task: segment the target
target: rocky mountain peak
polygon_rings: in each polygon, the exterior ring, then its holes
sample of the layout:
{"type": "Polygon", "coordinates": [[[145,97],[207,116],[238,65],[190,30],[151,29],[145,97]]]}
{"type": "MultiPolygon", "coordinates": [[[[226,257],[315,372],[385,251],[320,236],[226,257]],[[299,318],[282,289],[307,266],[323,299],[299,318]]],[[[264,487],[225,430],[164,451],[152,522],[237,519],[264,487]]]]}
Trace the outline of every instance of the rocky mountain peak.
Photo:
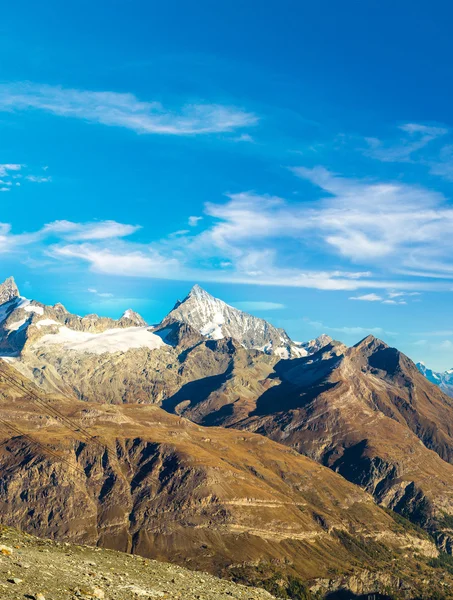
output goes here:
{"type": "Polygon", "coordinates": [[[136,312],[131,309],[127,309],[123,314],[119,321],[123,321],[127,320],[133,322],[134,326],[138,326],[142,327],[147,325],[144,319],[136,312]]]}
{"type": "Polygon", "coordinates": [[[275,354],[284,359],[303,356],[312,353],[331,340],[328,336],[322,336],[306,344],[297,343],[292,341],[284,330],[275,327],[265,320],[254,316],[240,310],[211,295],[198,285],[194,285],[184,300],[177,303],[173,309],[164,320],[161,325],[176,321],[189,325],[196,331],[208,339],[219,340],[226,337],[235,338],[244,348],[260,350],[268,354],[275,354]]]}
{"type": "Polygon", "coordinates": [[[387,344],[378,338],[371,334],[366,337],[352,347],[356,349],[362,351],[366,353],[374,352],[378,350],[389,348],[387,344]]]}
{"type": "Polygon", "coordinates": [[[202,299],[207,298],[213,298],[211,299],[215,298],[200,286],[196,283],[191,289],[186,299],[189,298],[195,297],[196,298],[202,299]]]}
{"type": "Polygon", "coordinates": [[[60,303],[56,303],[53,307],[53,309],[60,312],[69,314],[67,310],[64,306],[64,305],[60,303]]]}
{"type": "Polygon", "coordinates": [[[18,288],[13,277],[8,277],[0,286],[0,305],[4,304],[20,296],[18,288]]]}

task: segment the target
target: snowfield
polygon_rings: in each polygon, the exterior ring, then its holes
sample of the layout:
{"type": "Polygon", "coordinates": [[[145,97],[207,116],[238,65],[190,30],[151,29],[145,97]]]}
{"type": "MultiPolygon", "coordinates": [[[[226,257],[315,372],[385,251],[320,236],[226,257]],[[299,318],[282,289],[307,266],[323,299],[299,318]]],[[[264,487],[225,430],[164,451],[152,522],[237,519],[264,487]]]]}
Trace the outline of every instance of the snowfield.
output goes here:
{"type": "Polygon", "coordinates": [[[97,354],[121,352],[125,352],[133,348],[137,348],[146,347],[153,350],[167,345],[160,337],[152,333],[148,327],[133,327],[121,329],[110,329],[100,333],[92,333],[77,331],[61,326],[57,334],[46,334],[33,346],[40,347],[48,345],[60,344],[67,350],[97,354]]]}

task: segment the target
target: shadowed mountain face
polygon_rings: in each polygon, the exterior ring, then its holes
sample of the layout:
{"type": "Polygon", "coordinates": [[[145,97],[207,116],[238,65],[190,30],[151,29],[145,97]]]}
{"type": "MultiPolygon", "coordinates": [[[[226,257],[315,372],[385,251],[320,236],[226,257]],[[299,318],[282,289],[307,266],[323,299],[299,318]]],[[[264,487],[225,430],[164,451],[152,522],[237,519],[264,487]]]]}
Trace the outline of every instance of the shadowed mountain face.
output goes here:
{"type": "Polygon", "coordinates": [[[78,427],[88,428],[93,438],[84,439],[82,432],[69,432],[60,419],[48,416],[48,411],[33,404],[30,398],[0,379],[0,406],[3,423],[0,432],[0,514],[2,522],[42,536],[92,544],[136,553],[240,579],[246,571],[249,582],[278,571],[283,579],[288,576],[311,582],[316,589],[328,591],[360,573],[362,591],[394,586],[401,577],[409,583],[415,580],[415,561],[402,556],[416,549],[420,560],[426,561],[437,553],[433,543],[406,523],[400,524],[388,513],[376,505],[367,493],[330,470],[288,448],[256,434],[221,428],[204,428],[166,412],[156,406],[131,404],[116,406],[73,401],[56,396],[47,398],[48,406],[55,406],[78,427]],[[11,432],[4,420],[20,430],[11,432]]]}
{"type": "MultiPolygon", "coordinates": [[[[371,336],[351,348],[334,342],[309,357],[277,362],[267,377],[260,380],[258,393],[254,396],[249,393],[237,396],[239,373],[232,372],[227,381],[204,401],[185,405],[184,415],[201,423],[241,428],[260,433],[289,446],[331,468],[371,492],[378,501],[407,515],[429,528],[442,529],[445,513],[453,515],[453,401],[422,376],[413,362],[395,349],[371,336]]],[[[445,539],[446,548],[451,543],[445,539]]]]}

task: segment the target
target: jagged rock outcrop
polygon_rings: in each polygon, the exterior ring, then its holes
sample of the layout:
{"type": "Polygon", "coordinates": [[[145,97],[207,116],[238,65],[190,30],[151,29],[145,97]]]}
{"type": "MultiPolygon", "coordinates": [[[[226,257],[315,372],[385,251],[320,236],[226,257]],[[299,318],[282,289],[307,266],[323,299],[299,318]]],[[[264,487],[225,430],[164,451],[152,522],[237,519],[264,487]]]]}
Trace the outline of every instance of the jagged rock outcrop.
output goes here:
{"type": "Polygon", "coordinates": [[[7,303],[19,297],[19,291],[13,277],[8,277],[0,286],[0,305],[7,303]]]}

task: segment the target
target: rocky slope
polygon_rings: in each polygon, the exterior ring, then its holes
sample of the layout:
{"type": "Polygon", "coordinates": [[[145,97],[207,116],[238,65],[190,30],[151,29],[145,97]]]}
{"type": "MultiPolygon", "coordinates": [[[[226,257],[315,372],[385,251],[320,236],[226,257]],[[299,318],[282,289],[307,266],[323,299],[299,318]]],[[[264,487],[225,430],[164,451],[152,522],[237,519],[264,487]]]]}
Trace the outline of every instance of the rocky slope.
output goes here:
{"type": "Polygon", "coordinates": [[[244,393],[239,392],[239,381],[245,375],[236,371],[217,389],[201,402],[181,399],[182,414],[197,422],[245,429],[263,434],[289,446],[331,468],[371,492],[379,502],[409,516],[421,524],[438,532],[439,538],[451,548],[449,517],[453,511],[453,401],[425,379],[418,371],[413,362],[395,349],[370,336],[351,349],[335,342],[309,357],[275,363],[267,376],[248,370],[246,376],[259,381],[254,388],[246,384],[244,393]]]}
{"type": "Polygon", "coordinates": [[[247,587],[216,578],[206,573],[196,573],[177,566],[146,559],[136,556],[97,548],[43,540],[3,526],[0,530],[0,595],[3,600],[16,600],[22,598],[41,600],[66,600],[70,599],[101,600],[128,600],[132,598],[198,600],[202,598],[206,600],[271,600],[272,596],[264,590],[247,587]]]}
{"type": "Polygon", "coordinates": [[[424,363],[419,362],[416,365],[420,372],[432,383],[440,387],[441,390],[446,394],[451,397],[453,397],[453,368],[443,372],[436,372],[426,367],[424,363]]]}
{"type": "Polygon", "coordinates": [[[279,580],[280,590],[293,581],[327,590],[358,575],[362,591],[381,589],[390,582],[397,589],[403,582],[414,588],[417,561],[425,565],[429,577],[428,561],[438,554],[433,542],[405,522],[400,522],[373,502],[372,497],[331,470],[286,447],[256,434],[221,428],[204,428],[151,405],[130,404],[117,406],[74,401],[56,396],[47,398],[44,406],[35,404],[25,388],[12,388],[4,375],[0,382],[1,435],[0,440],[0,517],[3,522],[40,535],[78,543],[96,544],[211,572],[215,574],[269,586],[279,580]],[[60,419],[48,415],[52,405],[75,425],[75,431],[68,430],[60,419]]]}

